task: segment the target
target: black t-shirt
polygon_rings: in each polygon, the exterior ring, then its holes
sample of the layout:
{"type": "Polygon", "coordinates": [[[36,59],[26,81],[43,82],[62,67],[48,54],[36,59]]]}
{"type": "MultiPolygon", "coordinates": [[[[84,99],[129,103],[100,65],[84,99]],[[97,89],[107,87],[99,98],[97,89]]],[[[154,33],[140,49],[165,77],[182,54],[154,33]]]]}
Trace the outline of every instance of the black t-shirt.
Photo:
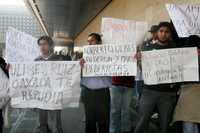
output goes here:
{"type": "MultiPolygon", "coordinates": [[[[144,88],[144,89],[155,90],[153,91],[168,92],[177,92],[180,87],[180,84],[178,83],[172,83],[168,84],[164,84],[150,85],[146,85],[145,83],[144,88]]],[[[157,43],[152,43],[152,41],[149,41],[145,42],[141,48],[141,51],[149,51],[156,50],[165,49],[176,48],[176,44],[174,42],[170,41],[169,41],[167,45],[163,46],[162,46],[157,43]]]]}

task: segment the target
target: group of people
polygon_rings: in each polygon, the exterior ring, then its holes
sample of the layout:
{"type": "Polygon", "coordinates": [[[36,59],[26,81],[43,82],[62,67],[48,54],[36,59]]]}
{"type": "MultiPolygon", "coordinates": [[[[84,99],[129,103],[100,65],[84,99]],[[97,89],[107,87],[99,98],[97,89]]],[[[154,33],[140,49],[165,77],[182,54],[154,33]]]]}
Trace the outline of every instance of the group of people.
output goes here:
{"type": "MultiPolygon", "coordinates": [[[[173,39],[173,27],[171,23],[167,22],[161,22],[157,25],[153,25],[149,31],[152,35],[150,39],[145,40],[142,44],[138,45],[137,54],[132,57],[137,59],[138,68],[138,72],[137,76],[119,76],[109,77],[105,76],[99,77],[81,77],[81,83],[80,85],[82,90],[81,95],[81,101],[84,105],[85,117],[85,133],[143,133],[148,132],[148,126],[153,114],[158,114],[159,126],[158,133],[168,133],[169,127],[172,124],[176,122],[182,122],[182,133],[199,133],[200,113],[200,102],[198,101],[200,97],[200,82],[175,83],[151,85],[144,84],[142,77],[142,71],[141,67],[142,59],[141,51],[151,51],[155,50],[175,48],[179,47],[173,39]],[[134,95],[137,96],[138,106],[137,110],[138,114],[138,118],[131,118],[130,107],[134,95]],[[137,123],[133,130],[132,119],[137,119],[137,123]]],[[[61,110],[47,110],[37,109],[39,120],[39,124],[35,132],[36,133],[63,133],[61,119],[61,110]]],[[[38,39],[38,45],[40,49],[41,55],[34,60],[36,61],[64,61],[63,57],[54,54],[54,44],[52,39],[47,36],[43,36],[38,39]]],[[[89,45],[102,45],[101,35],[97,33],[90,33],[87,39],[89,45]]],[[[188,39],[183,47],[200,47],[199,37],[194,35],[188,38],[188,39]]],[[[8,66],[2,58],[0,65],[8,77],[8,66]]],[[[80,62],[81,68],[84,68],[85,60],[81,57],[80,62]]],[[[72,58],[68,58],[66,61],[70,61],[72,58]]],[[[198,50],[199,56],[200,54],[200,50],[198,50]]]]}
{"type": "MultiPolygon", "coordinates": [[[[153,115],[157,114],[159,126],[158,133],[169,133],[169,127],[177,122],[182,126],[181,130],[176,131],[187,133],[199,133],[200,128],[198,123],[200,123],[200,102],[198,102],[200,94],[200,82],[175,83],[148,85],[143,82],[142,77],[142,56],[141,51],[149,51],[183,47],[197,47],[200,54],[200,38],[195,35],[190,36],[185,42],[180,45],[181,39],[178,41],[173,41],[176,35],[172,23],[166,22],[161,22],[157,25],[153,25],[150,30],[151,38],[144,41],[143,43],[138,45],[137,54],[134,56],[137,60],[138,68],[138,72],[137,76],[98,77],[82,77],[81,88],[82,86],[82,101],[85,107],[86,121],[86,133],[128,133],[132,132],[137,133],[143,133],[148,132],[148,127],[153,115]],[[135,95],[137,96],[138,106],[137,110],[138,114],[137,123],[135,127],[132,124],[130,112],[130,105],[135,95]]],[[[93,33],[88,36],[88,45],[99,45],[102,43],[100,34],[93,33]]],[[[81,58],[80,63],[83,69],[85,60],[81,58]]]]}

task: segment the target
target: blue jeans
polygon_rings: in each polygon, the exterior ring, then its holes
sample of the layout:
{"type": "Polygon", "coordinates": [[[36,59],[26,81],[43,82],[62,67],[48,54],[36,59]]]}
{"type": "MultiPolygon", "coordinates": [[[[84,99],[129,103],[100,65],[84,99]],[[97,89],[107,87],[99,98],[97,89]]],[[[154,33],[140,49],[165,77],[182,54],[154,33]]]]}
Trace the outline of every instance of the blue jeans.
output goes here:
{"type": "Polygon", "coordinates": [[[135,85],[136,91],[136,95],[138,99],[139,100],[141,96],[144,84],[143,80],[138,80],[134,83],[137,83],[135,85]]]}
{"type": "Polygon", "coordinates": [[[131,131],[131,127],[130,112],[130,105],[133,95],[133,88],[131,88],[120,86],[112,86],[111,91],[110,89],[111,95],[111,116],[110,133],[114,133],[129,132],[131,131]]]}
{"type": "Polygon", "coordinates": [[[190,122],[183,122],[183,133],[199,133],[197,124],[190,122]]]}

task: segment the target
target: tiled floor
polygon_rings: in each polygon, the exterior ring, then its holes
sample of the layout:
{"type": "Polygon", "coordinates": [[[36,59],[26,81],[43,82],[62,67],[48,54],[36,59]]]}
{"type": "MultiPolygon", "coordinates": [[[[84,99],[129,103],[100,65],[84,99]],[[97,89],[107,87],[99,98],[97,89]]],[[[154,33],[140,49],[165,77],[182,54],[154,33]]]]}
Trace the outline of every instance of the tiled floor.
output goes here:
{"type": "MultiPolygon", "coordinates": [[[[11,128],[9,129],[5,129],[5,133],[34,133],[34,129],[36,128],[37,124],[37,114],[35,111],[31,110],[22,110],[16,109],[14,110],[13,110],[10,116],[11,116],[11,120],[10,118],[11,124],[11,128]]],[[[69,109],[64,109],[62,113],[62,117],[63,127],[64,133],[83,133],[84,131],[84,124],[82,120],[83,120],[83,109],[81,108],[67,108],[69,109]]]]}

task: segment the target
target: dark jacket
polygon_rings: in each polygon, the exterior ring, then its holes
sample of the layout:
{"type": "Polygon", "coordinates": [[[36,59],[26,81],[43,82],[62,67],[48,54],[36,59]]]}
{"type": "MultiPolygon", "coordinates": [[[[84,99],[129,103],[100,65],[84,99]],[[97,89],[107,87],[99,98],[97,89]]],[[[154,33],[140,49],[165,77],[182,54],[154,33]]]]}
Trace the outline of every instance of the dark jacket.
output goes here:
{"type": "Polygon", "coordinates": [[[7,69],[6,68],[7,63],[5,61],[1,56],[0,58],[0,66],[1,68],[7,76],[8,77],[9,77],[9,73],[7,69]]]}

